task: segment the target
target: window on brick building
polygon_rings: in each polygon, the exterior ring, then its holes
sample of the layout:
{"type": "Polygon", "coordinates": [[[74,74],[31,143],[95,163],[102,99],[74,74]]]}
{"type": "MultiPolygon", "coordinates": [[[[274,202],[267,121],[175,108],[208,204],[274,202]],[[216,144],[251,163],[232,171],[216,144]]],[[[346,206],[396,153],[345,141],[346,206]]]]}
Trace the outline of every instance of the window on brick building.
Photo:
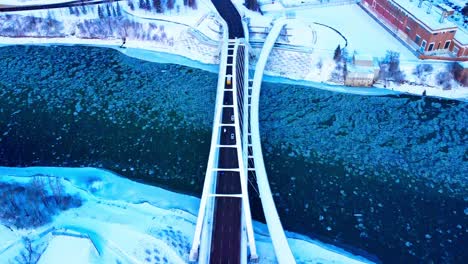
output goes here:
{"type": "Polygon", "coordinates": [[[419,44],[419,43],[421,39],[422,38],[418,35],[416,35],[415,39],[415,43],[418,44],[419,44]]]}
{"type": "Polygon", "coordinates": [[[407,26],[405,31],[407,32],[405,33],[410,33],[411,29],[411,28],[407,26]]]}
{"type": "Polygon", "coordinates": [[[448,49],[450,45],[451,41],[449,40],[445,42],[444,49],[448,49]]]}
{"type": "Polygon", "coordinates": [[[434,47],[434,43],[430,43],[428,49],[428,51],[432,51],[434,47]]]}
{"type": "Polygon", "coordinates": [[[421,46],[421,50],[423,50],[424,51],[426,47],[427,43],[425,40],[422,40],[421,46]]]}

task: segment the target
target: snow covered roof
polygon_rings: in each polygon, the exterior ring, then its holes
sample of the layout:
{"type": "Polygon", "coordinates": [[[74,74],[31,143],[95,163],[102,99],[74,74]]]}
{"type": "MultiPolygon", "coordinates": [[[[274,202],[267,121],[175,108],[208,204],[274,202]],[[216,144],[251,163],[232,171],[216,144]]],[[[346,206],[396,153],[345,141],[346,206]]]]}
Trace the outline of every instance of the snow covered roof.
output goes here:
{"type": "Polygon", "coordinates": [[[464,30],[459,28],[459,29],[456,33],[454,39],[455,37],[455,40],[464,45],[468,45],[468,33],[464,30]]]}
{"type": "Polygon", "coordinates": [[[419,0],[391,0],[393,1],[409,13],[413,15],[416,19],[423,23],[430,30],[439,30],[451,28],[457,28],[457,25],[445,18],[442,23],[440,20],[443,10],[436,6],[431,3],[427,3],[427,1],[423,2],[421,7],[418,7],[419,3],[419,0]],[[431,4],[432,6],[429,13],[427,12],[430,6],[431,4]]]}
{"type": "Polygon", "coordinates": [[[371,55],[367,54],[355,54],[354,57],[355,60],[364,61],[373,61],[373,57],[371,55]]]}

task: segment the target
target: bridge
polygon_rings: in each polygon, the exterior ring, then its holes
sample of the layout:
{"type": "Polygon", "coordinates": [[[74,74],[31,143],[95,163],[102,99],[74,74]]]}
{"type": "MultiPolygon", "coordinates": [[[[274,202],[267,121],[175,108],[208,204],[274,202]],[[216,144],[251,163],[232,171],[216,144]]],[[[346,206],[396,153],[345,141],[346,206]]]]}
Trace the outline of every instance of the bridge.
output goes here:
{"type": "Polygon", "coordinates": [[[264,164],[261,146],[258,117],[260,91],[261,83],[268,56],[286,21],[281,19],[277,21],[267,37],[255,70],[254,79],[249,79],[249,46],[247,26],[230,0],[211,0],[222,17],[224,34],[221,56],[214,118],[210,151],[195,232],[189,258],[190,262],[209,263],[239,263],[256,262],[260,260],[256,247],[251,215],[248,192],[248,182],[249,176],[256,179],[268,228],[273,244],[277,261],[281,263],[295,263],[274,204],[264,164]]]}

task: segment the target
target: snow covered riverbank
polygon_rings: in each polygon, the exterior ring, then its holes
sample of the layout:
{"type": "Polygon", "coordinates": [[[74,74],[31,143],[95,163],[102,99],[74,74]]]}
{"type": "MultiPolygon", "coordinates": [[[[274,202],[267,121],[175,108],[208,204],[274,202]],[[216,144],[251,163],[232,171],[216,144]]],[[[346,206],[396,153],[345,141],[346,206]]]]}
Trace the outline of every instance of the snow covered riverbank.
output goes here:
{"type": "MultiPolygon", "coordinates": [[[[327,12],[316,10],[307,10],[309,13],[297,12],[297,19],[293,19],[288,25],[289,38],[278,40],[282,47],[273,49],[272,59],[266,70],[266,75],[278,77],[273,79],[283,82],[298,83],[320,89],[357,94],[375,95],[405,93],[420,95],[425,91],[428,96],[432,96],[464,100],[468,99],[468,89],[454,85],[451,90],[444,90],[433,83],[434,76],[439,72],[445,70],[445,64],[437,63],[431,78],[427,77],[429,86],[418,85],[418,80],[413,73],[416,66],[421,63],[402,45],[386,32],[354,4],[329,8],[327,12]],[[334,71],[333,51],[339,44],[343,46],[345,40],[349,52],[354,51],[360,54],[371,54],[379,58],[388,50],[396,50],[402,54],[402,68],[411,84],[398,85],[392,84],[378,84],[378,88],[359,88],[342,86],[340,81],[333,80],[332,75],[334,71]],[[339,21],[357,21],[366,26],[366,31],[374,32],[367,35],[380,36],[386,40],[384,47],[376,43],[377,38],[362,38],[355,24],[346,24],[339,21]],[[335,13],[346,14],[347,18],[336,22],[324,13],[335,13]]],[[[181,11],[167,10],[163,13],[155,13],[130,5],[132,1],[121,5],[117,4],[107,5],[108,13],[103,15],[96,6],[84,7],[79,10],[62,8],[49,11],[25,11],[8,14],[8,19],[0,14],[0,21],[4,20],[3,27],[0,27],[0,45],[31,44],[52,45],[71,45],[75,44],[101,46],[117,48],[126,40],[125,46],[128,50],[119,49],[127,55],[159,63],[161,58],[156,52],[175,54],[201,63],[192,63],[188,66],[214,71],[219,58],[219,50],[221,35],[221,25],[212,5],[209,1],[201,1],[198,9],[185,8],[181,11]],[[52,30],[45,30],[40,25],[47,22],[55,25],[52,30]]],[[[257,44],[261,43],[262,28],[268,28],[278,13],[267,13],[265,17],[247,10],[237,1],[238,8],[250,19],[251,38],[254,42],[253,57],[260,50],[257,44]]],[[[175,56],[171,62],[187,65],[175,56]]]]}
{"type": "MultiPolygon", "coordinates": [[[[34,248],[41,247],[43,253],[39,263],[54,264],[69,260],[69,256],[57,253],[72,252],[74,263],[186,263],[190,244],[194,232],[199,199],[189,196],[170,192],[163,189],[138,183],[119,177],[111,172],[92,168],[67,168],[45,167],[16,168],[0,167],[0,183],[24,184],[35,178],[57,177],[63,185],[65,192],[80,196],[84,202],[81,207],[67,210],[54,217],[51,223],[32,229],[17,229],[11,226],[7,228],[0,225],[0,257],[8,263],[25,250],[22,238],[27,237],[31,240],[34,248]]],[[[288,233],[288,239],[298,263],[371,263],[363,258],[355,256],[339,248],[321,243],[293,233],[288,233]]],[[[261,263],[276,263],[271,242],[267,234],[265,225],[255,222],[255,234],[261,263]]]]}

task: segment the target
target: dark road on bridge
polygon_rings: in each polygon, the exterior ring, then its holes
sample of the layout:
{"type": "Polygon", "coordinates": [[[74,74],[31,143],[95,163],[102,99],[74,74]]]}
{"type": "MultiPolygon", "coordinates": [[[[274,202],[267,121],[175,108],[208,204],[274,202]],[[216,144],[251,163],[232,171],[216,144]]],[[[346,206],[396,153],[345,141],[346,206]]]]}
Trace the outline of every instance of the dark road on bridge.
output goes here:
{"type": "MultiPolygon", "coordinates": [[[[241,233],[242,199],[239,197],[216,197],[215,204],[213,230],[211,246],[210,263],[240,263],[241,233]]],[[[219,145],[226,147],[220,147],[219,152],[218,168],[233,169],[239,169],[237,150],[235,146],[237,138],[235,133],[234,120],[233,90],[232,85],[225,82],[225,89],[223,101],[221,134],[219,145]]],[[[240,175],[239,171],[220,171],[217,173],[216,194],[241,194],[240,175]]],[[[232,73],[232,66],[227,66],[227,74],[232,73]]]]}
{"type": "MultiPolygon", "coordinates": [[[[232,65],[228,65],[226,69],[226,75],[230,75],[236,70],[236,86],[237,92],[233,90],[232,83],[225,80],[225,91],[223,95],[223,102],[221,134],[219,145],[221,145],[219,152],[218,167],[221,170],[217,172],[216,194],[242,194],[240,176],[240,171],[222,171],[222,168],[227,169],[239,169],[238,157],[237,150],[235,146],[237,140],[243,140],[236,135],[234,123],[238,122],[242,132],[243,109],[244,55],[244,47],[238,47],[237,53],[238,57],[236,62],[237,68],[233,69],[232,65]],[[237,104],[239,111],[238,120],[234,120],[234,100],[233,96],[237,96],[237,104]]],[[[216,197],[215,206],[212,239],[211,242],[210,263],[229,263],[236,264],[241,262],[242,214],[242,197],[216,197]]],[[[244,38],[244,33],[240,15],[230,0],[211,0],[216,8],[228,25],[229,39],[244,38]]],[[[228,49],[228,64],[233,64],[232,57],[234,53],[234,44],[229,44],[228,49]]]]}

